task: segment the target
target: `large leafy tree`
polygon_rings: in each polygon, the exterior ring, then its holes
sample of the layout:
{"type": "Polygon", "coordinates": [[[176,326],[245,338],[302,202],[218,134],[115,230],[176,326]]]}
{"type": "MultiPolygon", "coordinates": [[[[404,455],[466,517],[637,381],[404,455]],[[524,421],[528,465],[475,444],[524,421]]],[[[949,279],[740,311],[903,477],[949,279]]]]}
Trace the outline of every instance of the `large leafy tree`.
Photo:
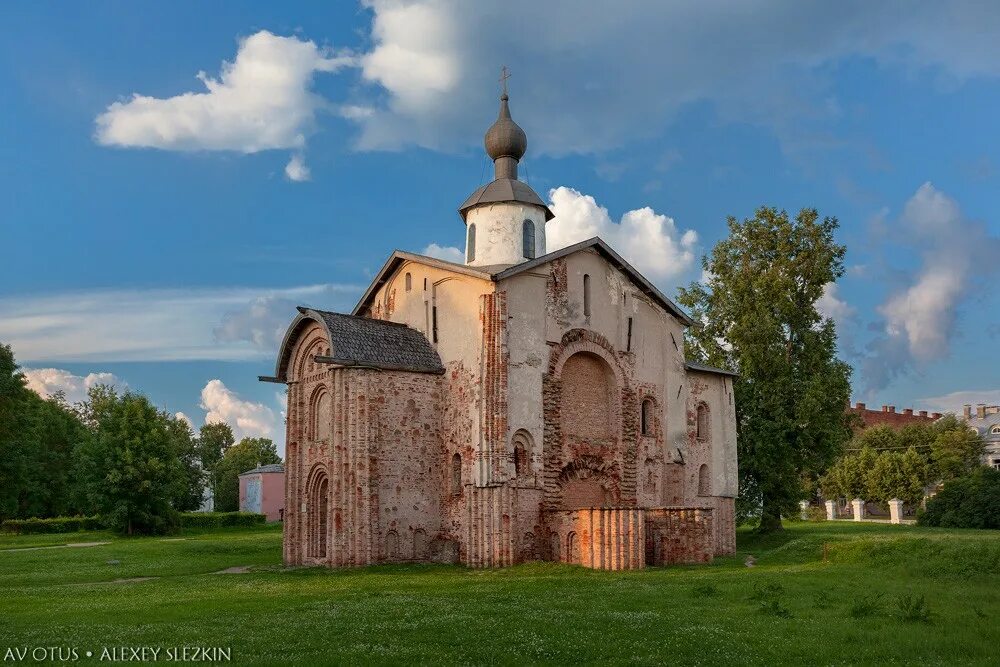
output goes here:
{"type": "Polygon", "coordinates": [[[214,471],[214,499],[216,511],[237,511],[239,507],[239,475],[261,465],[280,463],[281,460],[272,441],[266,438],[244,438],[238,443],[227,449],[221,460],[216,465],[214,471]]]}
{"type": "Polygon", "coordinates": [[[167,428],[171,438],[173,448],[179,462],[182,475],[173,503],[174,508],[180,511],[192,511],[198,509],[202,503],[206,479],[200,457],[199,444],[187,422],[176,418],[168,418],[167,428]]]}
{"type": "Polygon", "coordinates": [[[838,224],[835,218],[820,218],[815,209],[803,209],[794,218],[774,208],[761,207],[751,219],[728,219],[729,236],[718,243],[702,263],[709,280],[681,289],[679,299],[701,325],[689,328],[687,340],[688,355],[739,372],[735,385],[741,495],[740,508],[759,515],[759,529],[764,532],[781,528],[781,514],[791,512],[802,495],[803,477],[814,479],[831,463],[850,434],[844,408],[850,397],[850,367],[836,357],[836,335],[834,321],[821,315],[816,306],[826,286],[842,276],[845,248],[833,240],[838,224]]]}
{"type": "Polygon", "coordinates": [[[45,399],[27,388],[25,378],[19,369],[9,346],[0,345],[0,518],[14,516],[23,518],[35,516],[42,517],[75,512],[74,491],[75,481],[70,468],[75,449],[86,436],[85,428],[73,411],[66,406],[61,396],[45,399]]]}
{"type": "Polygon", "coordinates": [[[177,525],[176,500],[184,495],[185,473],[177,448],[177,429],[174,417],[155,408],[145,396],[129,392],[119,395],[112,387],[98,386],[91,389],[82,411],[91,428],[91,435],[78,451],[78,472],[83,485],[84,497],[89,506],[98,513],[109,527],[127,534],[165,532],[177,525]]]}

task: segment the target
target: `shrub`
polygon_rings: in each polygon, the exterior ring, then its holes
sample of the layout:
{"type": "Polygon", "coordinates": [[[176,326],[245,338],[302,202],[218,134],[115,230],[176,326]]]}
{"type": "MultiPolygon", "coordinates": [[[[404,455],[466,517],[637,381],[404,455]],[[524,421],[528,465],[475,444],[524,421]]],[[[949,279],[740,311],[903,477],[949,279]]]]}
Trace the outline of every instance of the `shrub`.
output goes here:
{"type": "Polygon", "coordinates": [[[810,505],[807,512],[808,520],[813,522],[826,521],[827,517],[825,507],[810,505]]]}
{"type": "Polygon", "coordinates": [[[266,523],[266,516],[262,514],[243,512],[192,512],[181,514],[181,526],[185,528],[210,528],[239,526],[244,527],[266,523]]]}
{"type": "Polygon", "coordinates": [[[923,595],[918,596],[908,594],[904,594],[897,597],[898,617],[902,620],[908,622],[917,622],[930,623],[930,613],[923,595]]]}
{"type": "Polygon", "coordinates": [[[13,519],[3,521],[0,525],[0,531],[23,534],[49,534],[68,533],[93,530],[100,530],[105,527],[97,516],[86,517],[82,516],[75,517],[33,518],[19,520],[13,519]]]}
{"type": "Polygon", "coordinates": [[[947,482],[939,493],[928,500],[926,510],[917,517],[919,525],[959,528],[1000,529],[1000,471],[983,466],[966,476],[953,479],[947,482]]]}
{"type": "Polygon", "coordinates": [[[854,598],[849,609],[849,615],[856,619],[869,617],[874,615],[881,611],[882,607],[882,594],[878,593],[854,598]]]}

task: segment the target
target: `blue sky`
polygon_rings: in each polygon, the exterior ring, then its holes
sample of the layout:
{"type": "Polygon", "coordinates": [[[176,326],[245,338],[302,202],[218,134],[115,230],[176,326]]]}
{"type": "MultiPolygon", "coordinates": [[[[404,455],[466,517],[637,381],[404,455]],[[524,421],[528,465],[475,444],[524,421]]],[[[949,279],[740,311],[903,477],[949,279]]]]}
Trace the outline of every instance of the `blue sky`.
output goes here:
{"type": "Polygon", "coordinates": [[[855,367],[854,400],[939,410],[975,401],[1000,402],[1000,376],[991,352],[1000,342],[1000,224],[996,216],[1000,176],[1000,44],[1000,11],[986,4],[840,3],[835,7],[637,2],[627,13],[616,3],[463,3],[443,1],[362,4],[178,3],[5,4],[0,9],[0,224],[5,252],[0,267],[0,341],[10,342],[37,389],[77,395],[107,373],[199,426],[208,417],[238,421],[240,433],[281,436],[281,388],[255,381],[272,370],[276,339],[297,303],[348,310],[392,249],[454,253],[465,232],[455,208],[489,175],[481,135],[495,117],[499,65],[511,66],[511,110],[530,138],[521,176],[554,204],[549,246],[599,232],[667,292],[701,277],[699,259],[725,232],[726,215],[747,216],[761,203],[795,211],[807,205],[840,219],[849,270],[822,303],[840,325],[842,355],[855,367]]]}

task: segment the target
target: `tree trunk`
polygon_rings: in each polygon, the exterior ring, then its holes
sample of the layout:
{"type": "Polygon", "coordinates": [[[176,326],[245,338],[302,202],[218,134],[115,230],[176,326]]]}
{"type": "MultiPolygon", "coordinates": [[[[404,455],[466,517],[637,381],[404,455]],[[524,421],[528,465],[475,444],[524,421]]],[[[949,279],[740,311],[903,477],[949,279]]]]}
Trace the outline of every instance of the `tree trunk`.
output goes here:
{"type": "Polygon", "coordinates": [[[759,533],[769,533],[783,530],[780,513],[774,505],[765,498],[763,498],[760,522],[756,530],[759,533]]]}

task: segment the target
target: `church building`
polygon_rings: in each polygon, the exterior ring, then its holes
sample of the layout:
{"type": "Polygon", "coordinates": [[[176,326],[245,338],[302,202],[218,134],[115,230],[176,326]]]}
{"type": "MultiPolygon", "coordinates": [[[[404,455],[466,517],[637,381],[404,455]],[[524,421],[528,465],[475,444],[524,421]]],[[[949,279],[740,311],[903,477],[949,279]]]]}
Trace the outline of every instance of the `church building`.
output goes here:
{"type": "Polygon", "coordinates": [[[495,179],[473,192],[457,210],[466,228],[466,260],[460,264],[398,250],[392,253],[350,315],[300,307],[281,344],[274,376],[260,379],[288,385],[283,561],[288,565],[356,566],[404,561],[461,563],[474,567],[499,567],[532,560],[547,560],[607,569],[630,569],[674,563],[706,562],[735,550],[734,501],[738,489],[733,373],[685,360],[684,331],[692,319],[598,237],[547,253],[546,224],[554,214],[528,184],[518,179],[518,166],[528,147],[525,132],[512,120],[505,91],[497,120],[485,134],[485,147],[495,166],[495,179]]]}

